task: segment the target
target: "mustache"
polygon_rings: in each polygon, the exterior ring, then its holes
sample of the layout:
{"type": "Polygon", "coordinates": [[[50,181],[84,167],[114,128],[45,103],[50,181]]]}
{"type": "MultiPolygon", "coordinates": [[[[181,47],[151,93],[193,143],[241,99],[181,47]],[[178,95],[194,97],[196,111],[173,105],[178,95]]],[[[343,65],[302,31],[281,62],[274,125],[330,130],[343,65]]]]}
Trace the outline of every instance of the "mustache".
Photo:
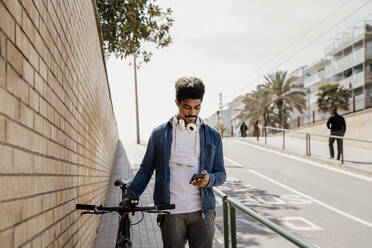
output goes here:
{"type": "Polygon", "coordinates": [[[189,115],[185,116],[185,118],[197,118],[197,116],[193,115],[189,115]]]}

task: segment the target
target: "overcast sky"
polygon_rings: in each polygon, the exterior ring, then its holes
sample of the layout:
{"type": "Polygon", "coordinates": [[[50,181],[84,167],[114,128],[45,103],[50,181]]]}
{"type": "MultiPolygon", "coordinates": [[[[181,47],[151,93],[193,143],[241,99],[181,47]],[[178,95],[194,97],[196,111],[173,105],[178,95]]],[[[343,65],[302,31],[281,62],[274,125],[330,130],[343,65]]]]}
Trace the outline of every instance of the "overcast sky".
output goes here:
{"type": "MultiPolygon", "coordinates": [[[[205,119],[218,110],[219,93],[223,93],[223,104],[228,103],[233,97],[247,92],[255,88],[258,83],[263,82],[262,76],[277,70],[286,70],[290,71],[324,57],[324,48],[328,40],[357,22],[365,19],[372,11],[372,1],[352,0],[295,0],[231,0],[227,1],[205,0],[190,0],[186,1],[176,0],[159,0],[158,4],[163,8],[172,7],[174,24],[170,32],[174,42],[168,47],[160,50],[152,50],[154,54],[150,62],[142,66],[138,73],[140,127],[142,140],[147,140],[153,128],[166,121],[178,111],[175,104],[174,84],[177,78],[184,76],[195,76],[201,78],[207,87],[200,116],[205,119]],[[355,14],[347,17],[363,5],[355,14]],[[338,22],[342,22],[333,28],[338,22]]],[[[136,129],[133,67],[128,65],[129,61],[119,60],[112,56],[107,62],[108,73],[114,109],[121,141],[136,141],[136,129]]],[[[372,14],[368,19],[372,20],[372,14]]]]}

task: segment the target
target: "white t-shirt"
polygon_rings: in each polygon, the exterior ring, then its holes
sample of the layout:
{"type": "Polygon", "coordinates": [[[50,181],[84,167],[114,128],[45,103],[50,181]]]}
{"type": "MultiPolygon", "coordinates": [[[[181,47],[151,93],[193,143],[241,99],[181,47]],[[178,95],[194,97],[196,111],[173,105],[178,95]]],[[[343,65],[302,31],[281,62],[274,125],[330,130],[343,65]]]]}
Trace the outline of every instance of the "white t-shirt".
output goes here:
{"type": "Polygon", "coordinates": [[[196,123],[197,127],[197,132],[191,133],[185,129],[181,130],[178,126],[176,116],[173,122],[173,136],[171,148],[171,154],[169,163],[170,173],[170,203],[176,205],[176,209],[169,211],[173,214],[182,213],[187,213],[201,210],[201,193],[199,187],[193,185],[189,183],[191,178],[194,173],[200,173],[200,136],[199,129],[200,123],[198,119],[196,123]]]}

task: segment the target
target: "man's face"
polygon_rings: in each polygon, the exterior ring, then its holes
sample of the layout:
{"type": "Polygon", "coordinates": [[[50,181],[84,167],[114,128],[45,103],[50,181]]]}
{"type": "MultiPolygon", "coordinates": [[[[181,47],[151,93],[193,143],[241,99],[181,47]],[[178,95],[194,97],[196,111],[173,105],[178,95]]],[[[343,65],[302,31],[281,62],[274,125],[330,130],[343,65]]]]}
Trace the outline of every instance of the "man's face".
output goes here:
{"type": "Polygon", "coordinates": [[[179,109],[178,117],[180,120],[180,118],[184,119],[186,123],[195,123],[196,120],[200,111],[202,101],[199,99],[193,99],[187,98],[189,99],[184,99],[180,104],[177,99],[176,102],[176,103],[179,109]]]}

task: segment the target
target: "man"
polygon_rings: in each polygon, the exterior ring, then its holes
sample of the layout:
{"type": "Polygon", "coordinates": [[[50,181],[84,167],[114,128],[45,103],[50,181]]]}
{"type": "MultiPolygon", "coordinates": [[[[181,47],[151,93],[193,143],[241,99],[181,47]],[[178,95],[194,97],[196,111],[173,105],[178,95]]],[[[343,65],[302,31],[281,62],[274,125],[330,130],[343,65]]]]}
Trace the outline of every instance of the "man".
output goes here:
{"type": "MultiPolygon", "coordinates": [[[[337,113],[337,108],[333,108],[331,111],[332,116],[328,119],[327,125],[328,129],[331,129],[331,135],[340,136],[344,136],[344,135],[346,131],[346,124],[344,118],[337,113]]],[[[330,137],[329,139],[330,159],[334,158],[334,149],[333,144],[335,140],[336,139],[337,141],[337,148],[338,152],[337,157],[337,161],[338,159],[339,161],[343,151],[343,141],[342,139],[338,139],[330,137]]]]}
{"type": "Polygon", "coordinates": [[[212,187],[223,184],[226,178],[222,147],[222,141],[218,132],[198,118],[205,89],[203,82],[199,79],[194,77],[184,77],[177,80],[176,85],[176,98],[175,102],[178,108],[178,114],[165,123],[154,129],[149,140],[146,153],[138,171],[129,188],[127,194],[128,200],[138,198],[145,189],[155,169],[156,174],[153,198],[156,205],[163,204],[175,204],[176,208],[172,210],[170,215],[158,215],[158,224],[161,230],[164,248],[170,247],[174,248],[185,247],[187,240],[190,248],[198,247],[203,248],[212,247],[214,231],[215,205],[215,198],[212,187]],[[200,172],[204,177],[190,182],[192,175],[200,172]]]}
{"type": "Polygon", "coordinates": [[[247,136],[247,132],[246,134],[248,128],[245,122],[243,122],[240,127],[241,137],[246,137],[247,136]]]}

